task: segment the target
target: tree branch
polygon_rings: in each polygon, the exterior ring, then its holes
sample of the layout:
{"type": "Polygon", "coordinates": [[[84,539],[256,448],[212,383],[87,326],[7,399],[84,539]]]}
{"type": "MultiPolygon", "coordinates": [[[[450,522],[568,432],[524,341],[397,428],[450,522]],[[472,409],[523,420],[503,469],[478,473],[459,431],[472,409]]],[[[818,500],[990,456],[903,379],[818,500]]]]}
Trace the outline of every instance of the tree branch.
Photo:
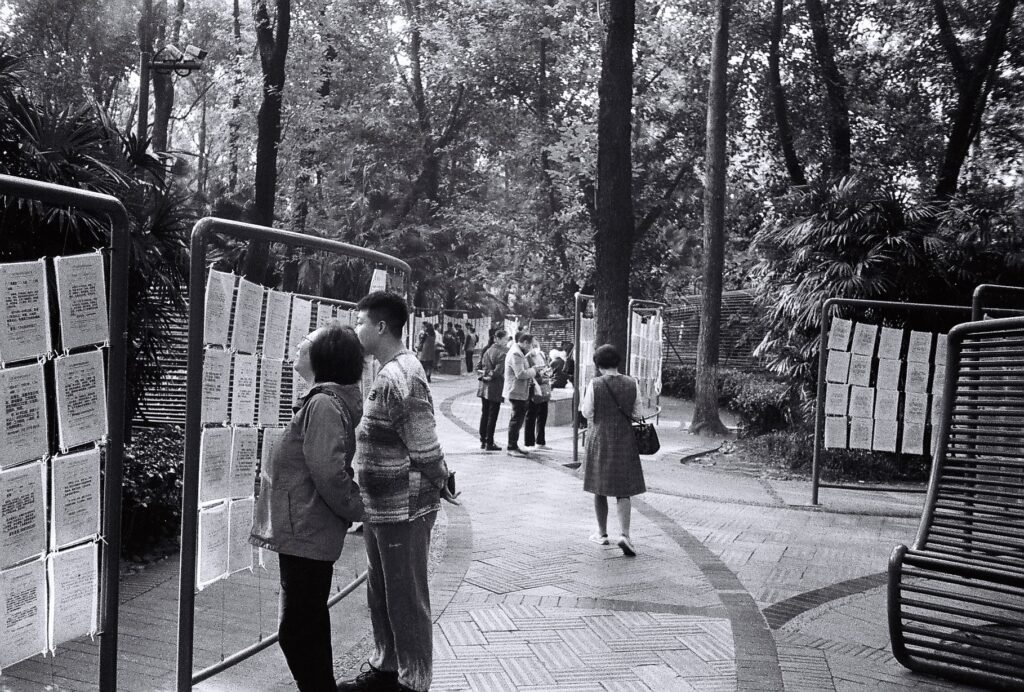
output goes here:
{"type": "Polygon", "coordinates": [[[958,91],[963,91],[966,87],[969,76],[968,67],[951,26],[944,0],[933,0],[933,4],[939,36],[939,40],[949,59],[957,85],[958,91]]]}

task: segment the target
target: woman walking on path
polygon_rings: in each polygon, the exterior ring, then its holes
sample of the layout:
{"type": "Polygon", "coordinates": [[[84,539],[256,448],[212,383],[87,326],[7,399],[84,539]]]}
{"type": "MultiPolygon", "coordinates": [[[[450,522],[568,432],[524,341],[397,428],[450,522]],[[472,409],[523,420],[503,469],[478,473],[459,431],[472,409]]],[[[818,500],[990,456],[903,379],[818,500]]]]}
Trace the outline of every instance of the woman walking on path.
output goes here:
{"type": "Polygon", "coordinates": [[[617,497],[617,511],[621,532],[617,544],[626,556],[634,556],[636,552],[629,535],[631,508],[630,497],[646,492],[642,467],[631,426],[632,418],[639,418],[642,412],[637,410],[638,392],[634,378],[618,373],[621,355],[613,345],[605,344],[595,350],[593,360],[600,374],[588,384],[579,409],[589,422],[583,469],[584,490],[595,495],[594,502],[598,531],[589,539],[601,545],[609,545],[607,530],[608,496],[617,497]]]}
{"type": "Polygon", "coordinates": [[[279,553],[281,593],[280,604],[279,643],[300,692],[335,692],[336,686],[333,670],[330,617],[327,605],[335,562],[340,556],[347,530],[353,522],[362,520],[364,511],[359,488],[353,479],[352,460],[355,450],[355,428],[362,416],[362,399],[358,385],[363,371],[363,350],[353,329],[334,324],[315,331],[300,342],[294,370],[315,385],[303,398],[272,458],[272,462],[262,469],[250,544],[279,553]]]}
{"type": "Polygon", "coordinates": [[[436,334],[433,325],[429,323],[424,323],[423,328],[420,334],[417,348],[418,358],[425,372],[427,381],[430,382],[432,373],[437,355],[437,351],[436,334]]]}
{"type": "Polygon", "coordinates": [[[495,332],[495,340],[482,355],[478,372],[479,385],[477,394],[481,399],[482,408],[479,429],[481,448],[486,451],[499,451],[502,449],[494,443],[494,433],[498,416],[503,398],[502,393],[504,386],[504,365],[506,352],[505,343],[506,333],[502,328],[495,332]]]}
{"type": "Polygon", "coordinates": [[[537,372],[530,389],[525,422],[524,437],[524,447],[532,447],[536,444],[538,448],[547,449],[546,440],[546,423],[551,393],[551,382],[550,373],[538,340],[534,339],[532,348],[527,355],[527,359],[537,372]]]}

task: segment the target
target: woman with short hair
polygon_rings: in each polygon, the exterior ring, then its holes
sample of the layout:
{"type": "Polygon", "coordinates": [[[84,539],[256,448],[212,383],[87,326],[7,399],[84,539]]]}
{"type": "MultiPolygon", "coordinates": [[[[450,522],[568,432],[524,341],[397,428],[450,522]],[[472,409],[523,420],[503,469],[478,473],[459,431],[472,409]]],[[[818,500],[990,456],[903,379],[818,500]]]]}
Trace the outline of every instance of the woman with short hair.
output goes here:
{"type": "Polygon", "coordinates": [[[593,493],[598,530],[589,540],[602,545],[609,545],[607,530],[608,496],[617,498],[617,511],[621,533],[616,543],[626,556],[635,556],[636,551],[630,539],[631,497],[646,492],[643,471],[632,428],[632,420],[641,417],[636,380],[617,371],[621,361],[619,351],[609,343],[595,349],[593,360],[599,374],[587,385],[579,410],[588,420],[588,424],[583,471],[585,491],[593,493]]]}
{"type": "Polygon", "coordinates": [[[364,509],[351,464],[355,449],[355,428],[362,415],[362,397],[358,386],[363,370],[363,350],[353,328],[334,323],[310,333],[298,346],[294,367],[297,374],[314,383],[309,392],[302,398],[269,463],[261,472],[250,544],[279,553],[281,593],[280,600],[279,643],[300,692],[333,692],[336,688],[333,671],[330,618],[327,605],[335,562],[340,556],[347,530],[353,522],[362,521],[364,509]]]}

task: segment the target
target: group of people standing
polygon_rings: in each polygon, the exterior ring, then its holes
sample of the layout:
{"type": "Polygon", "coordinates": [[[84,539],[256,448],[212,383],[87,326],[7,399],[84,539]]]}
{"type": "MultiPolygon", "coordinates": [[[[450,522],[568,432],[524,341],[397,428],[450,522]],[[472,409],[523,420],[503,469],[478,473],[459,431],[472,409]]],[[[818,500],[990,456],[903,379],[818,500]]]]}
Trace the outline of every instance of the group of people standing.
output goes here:
{"type": "Polygon", "coordinates": [[[452,356],[464,355],[467,372],[471,372],[473,368],[473,359],[479,339],[473,324],[467,324],[465,330],[461,324],[453,325],[449,323],[438,345],[438,337],[439,325],[424,322],[417,337],[416,353],[429,383],[434,370],[439,366],[443,353],[452,356]]]}

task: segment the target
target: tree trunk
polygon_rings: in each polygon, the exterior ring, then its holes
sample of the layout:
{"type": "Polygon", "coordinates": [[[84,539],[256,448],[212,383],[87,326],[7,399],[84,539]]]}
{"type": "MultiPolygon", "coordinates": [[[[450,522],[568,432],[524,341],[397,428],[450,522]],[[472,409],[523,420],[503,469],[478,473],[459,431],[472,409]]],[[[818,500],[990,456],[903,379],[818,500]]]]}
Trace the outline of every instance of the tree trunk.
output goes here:
{"type": "Polygon", "coordinates": [[[831,150],[831,159],[828,172],[831,176],[838,177],[848,175],[850,171],[851,159],[851,134],[847,101],[845,78],[836,66],[835,53],[829,33],[824,9],[820,0],[804,0],[809,17],[815,53],[826,92],[827,120],[831,150]]]}
{"type": "Polygon", "coordinates": [[[596,209],[595,258],[596,288],[595,295],[597,312],[596,337],[599,344],[609,343],[615,346],[624,358],[626,351],[630,269],[635,230],[632,195],[631,126],[635,5],[633,0],[608,0],[608,19],[598,91],[599,97],[598,128],[598,174],[596,209]]]}
{"type": "Polygon", "coordinates": [[[205,92],[202,97],[201,108],[201,114],[199,134],[199,139],[197,189],[200,195],[205,195],[207,190],[209,167],[208,147],[207,138],[207,100],[205,92]]]}
{"type": "MultiPolygon", "coordinates": [[[[260,225],[273,226],[277,177],[277,154],[281,136],[281,117],[285,76],[285,69],[290,27],[290,0],[276,0],[276,20],[277,30],[275,35],[265,0],[257,0],[254,11],[258,47],[263,78],[263,100],[257,116],[257,140],[253,222],[260,225]]],[[[245,261],[243,272],[246,278],[261,284],[267,273],[269,258],[269,245],[264,242],[250,242],[245,261]]]]}
{"type": "MultiPolygon", "coordinates": [[[[154,151],[167,151],[170,145],[169,126],[175,98],[174,85],[172,79],[172,75],[160,72],[153,72],[153,86],[154,108],[152,140],[154,151]]],[[[185,6],[185,0],[177,0],[169,44],[179,47],[182,22],[185,6]]],[[[161,31],[161,41],[165,46],[168,42],[164,41],[166,30],[164,27],[161,31]]]]}
{"type": "Polygon", "coordinates": [[[936,196],[942,200],[955,194],[961,169],[973,142],[979,133],[988,95],[996,77],[1001,56],[1005,48],[1007,35],[1011,26],[1017,0],[1000,0],[991,18],[982,47],[968,71],[964,72],[966,66],[948,22],[941,0],[936,0],[938,22],[940,26],[940,34],[951,60],[958,87],[957,104],[952,115],[947,144],[937,178],[936,196]]]}
{"type": "MultiPolygon", "coordinates": [[[[229,190],[232,194],[236,191],[238,179],[239,141],[239,125],[238,121],[240,104],[241,78],[239,69],[236,65],[234,79],[232,87],[231,110],[229,125],[229,190]]],[[[235,55],[236,61],[240,59],[241,55],[240,6],[238,0],[233,0],[233,33],[235,45],[235,55]]]]}
{"type": "Polygon", "coordinates": [[[694,433],[720,435],[728,433],[719,415],[717,378],[719,355],[722,286],[724,263],[725,225],[727,110],[726,92],[730,11],[730,0],[715,0],[716,29],[713,37],[707,110],[704,209],[704,287],[697,348],[695,406],[690,431],[694,433]]]}
{"type": "Polygon", "coordinates": [[[786,168],[793,185],[806,185],[805,173],[795,150],[785,91],[781,81],[780,66],[780,51],[784,14],[784,0],[773,0],[773,14],[770,35],[768,63],[768,80],[770,97],[777,128],[777,133],[786,168]]]}

